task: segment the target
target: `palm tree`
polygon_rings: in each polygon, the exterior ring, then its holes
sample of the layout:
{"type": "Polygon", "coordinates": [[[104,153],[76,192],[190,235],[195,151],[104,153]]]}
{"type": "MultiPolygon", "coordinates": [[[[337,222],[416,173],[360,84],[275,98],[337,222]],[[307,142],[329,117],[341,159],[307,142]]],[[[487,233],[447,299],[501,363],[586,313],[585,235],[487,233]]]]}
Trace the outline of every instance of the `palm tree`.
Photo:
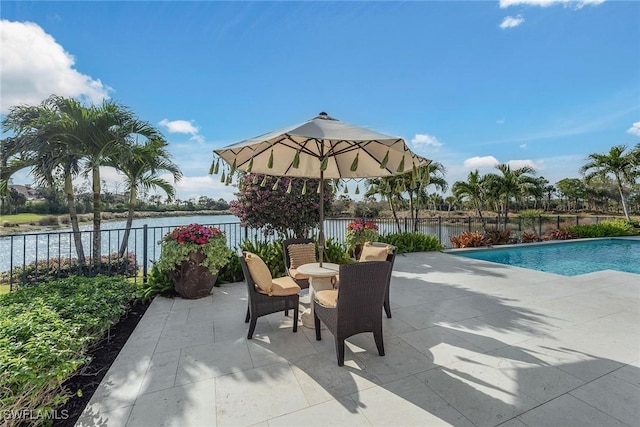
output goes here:
{"type": "Polygon", "coordinates": [[[414,232],[418,232],[418,221],[420,204],[427,205],[429,201],[429,195],[426,189],[431,185],[443,192],[448,190],[448,184],[445,178],[446,170],[443,164],[436,162],[431,162],[430,164],[421,167],[417,169],[417,175],[415,178],[412,172],[397,177],[402,180],[401,187],[405,188],[409,195],[410,213],[414,226],[414,232]]]}
{"type": "Polygon", "coordinates": [[[170,155],[166,149],[167,143],[163,138],[147,139],[143,144],[133,144],[126,150],[122,156],[114,156],[106,163],[126,175],[125,190],[128,194],[128,212],[124,234],[118,253],[120,257],[124,256],[127,246],[137,200],[138,189],[142,188],[146,190],[161,188],[171,200],[175,195],[175,190],[171,183],[157,176],[160,172],[170,172],[176,182],[182,178],[182,171],[170,160],[170,155]]]}
{"type": "Polygon", "coordinates": [[[100,167],[109,164],[110,159],[120,158],[127,153],[135,138],[139,136],[145,139],[153,139],[162,138],[159,131],[146,122],[138,120],[130,109],[117,104],[111,101],[104,101],[102,106],[89,108],[88,115],[91,120],[91,135],[84,143],[85,174],[91,174],[93,198],[93,263],[99,263],[101,255],[101,190],[100,167]]]}
{"type": "Polygon", "coordinates": [[[476,169],[468,174],[467,181],[458,181],[453,184],[452,189],[453,194],[459,199],[467,199],[477,211],[484,228],[487,225],[482,215],[482,209],[485,203],[486,187],[485,181],[483,177],[481,177],[479,171],[476,169]]]}
{"type": "Polygon", "coordinates": [[[53,187],[55,174],[60,170],[64,178],[64,189],[67,201],[75,245],[79,263],[83,265],[85,257],[79,227],[72,181],[79,173],[79,144],[87,130],[84,122],[78,122],[76,118],[84,116],[85,109],[75,100],[52,95],[37,106],[22,106],[12,107],[2,122],[3,132],[12,131],[14,135],[4,148],[5,163],[10,158],[0,177],[0,182],[6,182],[11,175],[21,169],[31,168],[31,173],[38,183],[53,187]]]}
{"type": "Polygon", "coordinates": [[[501,197],[505,216],[504,221],[505,229],[508,223],[509,204],[512,197],[517,200],[526,188],[531,185],[535,185],[535,178],[525,175],[528,174],[534,174],[535,170],[531,167],[527,166],[512,170],[510,166],[506,164],[500,164],[495,167],[501,172],[501,175],[493,174],[488,174],[487,177],[495,191],[501,197]]]}
{"type": "Polygon", "coordinates": [[[613,175],[619,195],[623,210],[626,220],[630,220],[630,218],[625,199],[625,184],[636,185],[640,168],[638,162],[640,147],[638,146],[629,153],[625,153],[628,148],[624,145],[619,145],[611,148],[609,152],[604,154],[593,153],[588,156],[588,162],[581,167],[580,171],[585,177],[587,184],[595,178],[604,178],[609,175],[613,175]]]}
{"type": "Polygon", "coordinates": [[[400,182],[398,177],[386,177],[384,178],[372,178],[366,180],[367,190],[365,193],[365,198],[371,197],[377,194],[380,195],[383,200],[387,200],[394,219],[397,226],[398,233],[402,233],[402,230],[399,219],[397,215],[397,204],[402,201],[402,193],[395,190],[400,182]]]}

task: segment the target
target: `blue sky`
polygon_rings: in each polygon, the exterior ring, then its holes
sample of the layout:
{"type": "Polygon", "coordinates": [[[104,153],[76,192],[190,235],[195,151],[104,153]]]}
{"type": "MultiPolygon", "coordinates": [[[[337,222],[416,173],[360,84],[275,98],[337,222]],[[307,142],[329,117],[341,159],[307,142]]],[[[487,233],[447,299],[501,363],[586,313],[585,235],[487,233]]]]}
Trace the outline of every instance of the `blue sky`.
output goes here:
{"type": "MultiPolygon", "coordinates": [[[[97,103],[108,97],[133,109],[139,117],[157,126],[169,140],[172,154],[186,176],[176,187],[180,200],[200,195],[231,200],[235,189],[218,183],[219,177],[207,175],[213,149],[311,118],[321,111],[347,122],[405,138],[416,152],[445,165],[449,183],[464,179],[473,168],[490,173],[494,164],[530,165],[553,184],[564,177],[577,177],[588,153],[607,152],[612,145],[624,144],[631,147],[640,141],[640,2],[630,1],[584,1],[520,0],[452,2],[16,2],[1,1],[1,59],[0,114],[13,104],[38,103],[52,93],[82,98],[97,103]]],[[[108,170],[102,174],[110,186],[120,178],[108,170]]],[[[27,174],[15,176],[14,183],[29,183],[27,174]]]]}

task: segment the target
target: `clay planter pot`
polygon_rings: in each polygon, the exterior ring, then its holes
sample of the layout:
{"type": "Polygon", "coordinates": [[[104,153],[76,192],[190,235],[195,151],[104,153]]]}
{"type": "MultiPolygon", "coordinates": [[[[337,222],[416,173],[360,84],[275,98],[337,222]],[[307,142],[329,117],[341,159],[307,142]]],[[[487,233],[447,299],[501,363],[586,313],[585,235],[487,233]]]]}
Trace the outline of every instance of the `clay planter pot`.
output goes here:
{"type": "Polygon", "coordinates": [[[190,256],[189,260],[184,262],[172,271],[172,281],[177,292],[185,299],[196,299],[208,296],[211,292],[217,278],[217,274],[212,274],[210,270],[202,265],[204,255],[199,252],[192,252],[190,256]]]}

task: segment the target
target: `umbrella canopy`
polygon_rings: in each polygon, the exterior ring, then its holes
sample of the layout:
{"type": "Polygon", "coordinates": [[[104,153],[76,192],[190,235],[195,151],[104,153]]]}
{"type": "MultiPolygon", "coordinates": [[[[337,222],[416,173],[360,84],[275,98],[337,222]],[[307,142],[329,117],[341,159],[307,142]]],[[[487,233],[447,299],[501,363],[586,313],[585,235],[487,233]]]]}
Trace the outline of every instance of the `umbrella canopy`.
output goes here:
{"type": "MultiPolygon", "coordinates": [[[[338,179],[384,177],[416,172],[417,168],[428,165],[431,161],[413,153],[402,138],[385,135],[368,129],[352,125],[332,118],[323,112],[318,116],[306,122],[251,138],[214,151],[217,155],[231,166],[230,172],[241,171],[267,175],[320,179],[338,179]]],[[[320,263],[322,263],[324,244],[323,194],[320,194],[320,216],[319,235],[320,263]]]]}

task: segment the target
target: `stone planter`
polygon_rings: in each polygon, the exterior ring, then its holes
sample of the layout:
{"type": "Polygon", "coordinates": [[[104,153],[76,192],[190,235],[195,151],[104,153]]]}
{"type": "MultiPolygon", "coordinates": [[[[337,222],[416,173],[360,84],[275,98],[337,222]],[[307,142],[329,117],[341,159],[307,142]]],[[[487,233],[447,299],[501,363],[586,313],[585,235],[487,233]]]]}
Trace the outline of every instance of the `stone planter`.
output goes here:
{"type": "Polygon", "coordinates": [[[210,270],[202,265],[204,255],[198,252],[192,252],[188,261],[184,261],[180,266],[176,266],[172,273],[172,279],[175,289],[184,299],[196,299],[208,296],[211,292],[217,278],[217,274],[212,274],[210,270]]]}

